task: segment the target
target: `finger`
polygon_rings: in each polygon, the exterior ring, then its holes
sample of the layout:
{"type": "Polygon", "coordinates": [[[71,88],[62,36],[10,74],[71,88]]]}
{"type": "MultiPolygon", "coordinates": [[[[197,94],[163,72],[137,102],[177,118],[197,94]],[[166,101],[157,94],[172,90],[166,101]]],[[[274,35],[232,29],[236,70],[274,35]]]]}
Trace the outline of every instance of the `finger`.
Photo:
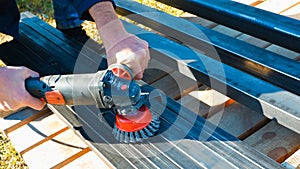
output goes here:
{"type": "Polygon", "coordinates": [[[140,72],[139,74],[138,72],[134,78],[136,80],[141,80],[143,77],[143,72],[140,72]]]}
{"type": "Polygon", "coordinates": [[[36,72],[28,68],[23,66],[22,69],[24,69],[24,74],[25,78],[32,77],[39,77],[39,73],[36,72]]]}
{"type": "Polygon", "coordinates": [[[25,100],[24,102],[26,103],[23,103],[27,106],[37,110],[41,110],[45,105],[46,103],[38,98],[36,98],[32,96],[26,91],[25,91],[23,95],[24,95],[25,100]]]}
{"type": "Polygon", "coordinates": [[[150,59],[150,57],[149,50],[145,49],[143,49],[139,50],[136,54],[138,57],[138,61],[142,70],[146,69],[148,65],[148,63],[150,59]]]}
{"type": "Polygon", "coordinates": [[[142,67],[144,71],[148,66],[149,61],[150,59],[150,55],[149,50],[145,50],[145,58],[142,63],[142,67]]]}

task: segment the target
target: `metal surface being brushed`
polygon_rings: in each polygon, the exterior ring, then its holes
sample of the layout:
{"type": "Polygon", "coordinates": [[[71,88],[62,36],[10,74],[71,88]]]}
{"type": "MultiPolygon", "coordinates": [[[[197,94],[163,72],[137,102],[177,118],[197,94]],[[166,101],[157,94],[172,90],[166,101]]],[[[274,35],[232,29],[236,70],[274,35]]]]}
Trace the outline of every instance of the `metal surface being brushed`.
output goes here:
{"type": "Polygon", "coordinates": [[[145,93],[141,94],[141,88],[133,79],[133,73],[126,65],[112,65],[107,70],[99,71],[95,73],[87,74],[57,75],[52,75],[39,78],[30,78],[26,79],[25,84],[26,89],[31,95],[40,99],[50,104],[57,105],[95,105],[99,108],[111,109],[115,113],[116,117],[113,132],[115,138],[121,142],[130,143],[140,142],[142,140],[152,136],[158,131],[160,122],[158,117],[153,115],[145,104],[145,100],[148,99],[149,93],[145,93]]]}

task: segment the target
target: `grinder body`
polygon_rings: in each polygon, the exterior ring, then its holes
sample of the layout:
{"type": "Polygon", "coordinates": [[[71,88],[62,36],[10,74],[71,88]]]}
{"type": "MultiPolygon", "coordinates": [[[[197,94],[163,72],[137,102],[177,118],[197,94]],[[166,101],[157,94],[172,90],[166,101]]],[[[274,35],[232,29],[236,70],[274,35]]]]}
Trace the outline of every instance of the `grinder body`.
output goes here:
{"type": "MultiPolygon", "coordinates": [[[[135,105],[140,99],[141,90],[138,84],[130,78],[126,78],[118,77],[112,68],[107,70],[99,71],[97,73],[85,74],[57,75],[53,75],[47,76],[40,78],[30,78],[26,79],[25,83],[25,87],[29,93],[33,96],[41,99],[50,104],[57,105],[96,105],[100,108],[111,108],[114,106],[120,109],[124,109],[135,105]]],[[[119,66],[117,69],[118,70],[122,69],[119,66]]],[[[120,110],[120,113],[125,111],[120,110]]]]}

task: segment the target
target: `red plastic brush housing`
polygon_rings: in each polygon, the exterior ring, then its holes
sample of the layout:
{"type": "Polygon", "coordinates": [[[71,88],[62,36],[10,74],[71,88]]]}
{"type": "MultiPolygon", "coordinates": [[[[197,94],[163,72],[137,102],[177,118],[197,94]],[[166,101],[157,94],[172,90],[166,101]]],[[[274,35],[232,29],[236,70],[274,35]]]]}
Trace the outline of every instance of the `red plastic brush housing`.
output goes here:
{"type": "Polygon", "coordinates": [[[128,132],[133,132],[141,130],[145,128],[149,125],[152,120],[152,115],[147,106],[143,105],[136,113],[126,115],[122,115],[116,114],[116,124],[117,128],[123,131],[128,132]]]}

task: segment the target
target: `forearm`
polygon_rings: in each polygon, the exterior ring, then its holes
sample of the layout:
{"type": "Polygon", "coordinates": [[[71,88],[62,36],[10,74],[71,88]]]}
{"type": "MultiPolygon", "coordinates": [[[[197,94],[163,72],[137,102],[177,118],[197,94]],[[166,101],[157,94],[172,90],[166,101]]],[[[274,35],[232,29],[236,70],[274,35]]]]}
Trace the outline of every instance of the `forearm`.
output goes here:
{"type": "Polygon", "coordinates": [[[89,10],[90,13],[94,20],[95,20],[100,36],[104,43],[105,48],[108,50],[119,42],[125,39],[130,36],[125,29],[122,23],[116,14],[114,9],[112,3],[108,1],[104,1],[106,2],[100,2],[92,6],[89,10]]]}
{"type": "Polygon", "coordinates": [[[107,59],[108,65],[114,64],[115,63],[124,64],[131,68],[134,74],[136,79],[141,79],[143,75],[144,70],[147,66],[150,58],[148,47],[148,43],[134,35],[127,32],[124,27],[122,23],[116,14],[113,7],[112,3],[106,1],[97,3],[90,8],[89,12],[95,21],[101,38],[103,41],[104,46],[106,50],[107,55],[107,59]]]}

